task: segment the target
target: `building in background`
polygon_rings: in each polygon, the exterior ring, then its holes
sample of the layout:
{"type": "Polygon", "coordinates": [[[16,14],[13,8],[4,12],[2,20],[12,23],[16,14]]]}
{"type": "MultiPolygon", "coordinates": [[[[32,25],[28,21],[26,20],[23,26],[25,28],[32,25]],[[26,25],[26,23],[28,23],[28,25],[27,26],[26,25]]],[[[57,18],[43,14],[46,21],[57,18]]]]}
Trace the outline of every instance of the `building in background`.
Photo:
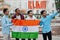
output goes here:
{"type": "MultiPolygon", "coordinates": [[[[8,8],[10,10],[10,13],[14,13],[14,11],[16,8],[20,8],[21,13],[25,14],[25,17],[27,17],[27,15],[26,13],[28,10],[33,10],[34,13],[34,15],[37,19],[40,19],[42,17],[40,16],[40,12],[41,10],[46,9],[48,11],[48,13],[51,12],[54,10],[55,11],[56,9],[59,9],[60,10],[60,0],[0,0],[0,14],[2,14],[2,10],[3,10],[3,8],[8,8]]],[[[60,30],[60,24],[59,23],[60,23],[60,20],[59,20],[60,18],[57,19],[55,19],[52,21],[53,34],[60,34],[60,32],[58,32],[60,30]]],[[[1,20],[1,17],[0,17],[0,20],[1,20]]],[[[58,17],[58,16],[55,16],[58,17]]],[[[60,14],[59,14],[60,15],[60,14]]],[[[1,15],[0,16],[1,16],[1,15]]],[[[60,16],[59,17],[60,17],[60,16]]],[[[1,22],[1,21],[0,22],[1,22]]],[[[0,24],[1,25],[1,24],[0,24]]],[[[0,29],[1,30],[1,29],[0,29]]]]}
{"type": "Polygon", "coordinates": [[[56,6],[57,9],[60,10],[60,0],[55,0],[56,6]]]}
{"type": "MultiPolygon", "coordinates": [[[[57,10],[59,10],[60,11],[60,0],[55,0],[55,2],[57,10]]],[[[60,16],[60,12],[59,13],[59,18],[60,16]]]]}
{"type": "Polygon", "coordinates": [[[53,11],[54,10],[55,12],[56,9],[60,9],[59,6],[60,8],[59,4],[60,6],[60,1],[59,3],[60,0],[0,0],[0,13],[2,13],[2,9],[5,8],[9,8],[10,12],[10,13],[14,13],[14,11],[16,8],[20,8],[20,11],[24,14],[26,14],[28,10],[33,10],[34,15],[38,15],[35,17],[39,18],[38,17],[40,18],[40,14],[39,16],[41,10],[45,9],[46,11],[47,9],[48,13],[53,11]]]}
{"type": "Polygon", "coordinates": [[[20,8],[22,10],[26,10],[26,11],[31,9],[36,12],[39,13],[40,10],[45,9],[48,11],[55,10],[56,10],[55,4],[55,0],[1,0],[3,4],[5,4],[10,5],[10,9],[13,10],[16,8],[20,8]]]}

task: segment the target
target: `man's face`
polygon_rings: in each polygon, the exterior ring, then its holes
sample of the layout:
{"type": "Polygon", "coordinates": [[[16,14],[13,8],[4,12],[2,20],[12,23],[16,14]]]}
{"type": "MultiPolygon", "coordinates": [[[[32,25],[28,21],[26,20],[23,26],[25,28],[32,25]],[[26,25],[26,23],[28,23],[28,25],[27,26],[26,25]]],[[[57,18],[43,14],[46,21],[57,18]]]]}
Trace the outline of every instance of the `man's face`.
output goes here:
{"type": "Polygon", "coordinates": [[[48,12],[44,11],[42,15],[44,17],[46,17],[46,13],[48,12]]]}
{"type": "Polygon", "coordinates": [[[18,8],[16,12],[17,13],[18,13],[19,15],[20,11],[18,8]]]}
{"type": "Polygon", "coordinates": [[[8,15],[9,15],[9,10],[6,10],[5,14],[8,15]]]}
{"type": "Polygon", "coordinates": [[[31,13],[30,11],[29,16],[32,17],[33,15],[32,11],[31,13]]]}

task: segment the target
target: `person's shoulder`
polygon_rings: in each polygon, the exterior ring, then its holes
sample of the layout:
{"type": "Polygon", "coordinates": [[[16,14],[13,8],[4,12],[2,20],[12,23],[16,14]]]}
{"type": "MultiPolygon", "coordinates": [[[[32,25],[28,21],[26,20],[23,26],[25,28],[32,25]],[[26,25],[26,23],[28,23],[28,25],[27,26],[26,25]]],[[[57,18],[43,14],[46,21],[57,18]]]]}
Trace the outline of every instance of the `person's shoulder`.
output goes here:
{"type": "Polygon", "coordinates": [[[2,18],[6,18],[5,14],[2,18]]]}
{"type": "Polygon", "coordinates": [[[16,15],[15,13],[12,17],[12,19],[16,17],[16,15]]]}
{"type": "Polygon", "coordinates": [[[22,16],[24,15],[22,14],[18,14],[22,16]]]}
{"type": "Polygon", "coordinates": [[[52,13],[51,13],[47,15],[47,17],[51,17],[52,13]]]}
{"type": "Polygon", "coordinates": [[[42,17],[39,19],[42,20],[44,18],[42,17]]]}
{"type": "Polygon", "coordinates": [[[5,14],[2,18],[2,20],[5,20],[6,18],[5,14]]]}

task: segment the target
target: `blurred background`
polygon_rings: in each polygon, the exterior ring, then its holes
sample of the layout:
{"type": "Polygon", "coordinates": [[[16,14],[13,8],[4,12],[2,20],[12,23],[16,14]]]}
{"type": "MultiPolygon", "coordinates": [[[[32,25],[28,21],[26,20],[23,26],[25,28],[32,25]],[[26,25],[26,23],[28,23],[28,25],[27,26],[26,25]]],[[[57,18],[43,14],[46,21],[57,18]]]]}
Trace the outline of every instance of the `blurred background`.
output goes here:
{"type": "MultiPolygon", "coordinates": [[[[10,14],[9,17],[10,19],[15,12],[13,11],[17,8],[21,9],[20,10],[20,13],[24,14],[25,17],[27,17],[27,11],[29,10],[33,10],[34,15],[33,13],[33,15],[38,19],[40,19],[41,18],[40,11],[44,9],[47,10],[47,14],[51,13],[58,10],[60,11],[60,4],[60,0],[0,0],[0,40],[4,39],[3,38],[3,37],[1,29],[2,29],[1,24],[1,19],[3,15],[4,15],[2,11],[4,8],[8,8],[10,10],[10,14]]],[[[60,12],[59,13],[56,17],[55,16],[51,22],[52,29],[53,39],[54,40],[60,40],[60,12]]],[[[41,32],[39,32],[39,38],[36,40],[42,40],[41,32]]],[[[13,38],[12,40],[14,40],[13,38]]]]}

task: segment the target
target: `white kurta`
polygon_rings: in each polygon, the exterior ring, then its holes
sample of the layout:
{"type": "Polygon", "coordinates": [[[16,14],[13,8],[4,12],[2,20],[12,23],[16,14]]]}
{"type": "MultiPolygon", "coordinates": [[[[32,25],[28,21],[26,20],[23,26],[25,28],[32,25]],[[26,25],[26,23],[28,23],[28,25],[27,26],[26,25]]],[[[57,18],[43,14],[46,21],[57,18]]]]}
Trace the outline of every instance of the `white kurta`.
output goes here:
{"type": "Polygon", "coordinates": [[[26,19],[27,20],[36,20],[36,17],[34,15],[32,18],[28,16],[26,19]]]}
{"type": "Polygon", "coordinates": [[[21,19],[20,15],[15,17],[17,18],[15,19],[21,19]]]}

